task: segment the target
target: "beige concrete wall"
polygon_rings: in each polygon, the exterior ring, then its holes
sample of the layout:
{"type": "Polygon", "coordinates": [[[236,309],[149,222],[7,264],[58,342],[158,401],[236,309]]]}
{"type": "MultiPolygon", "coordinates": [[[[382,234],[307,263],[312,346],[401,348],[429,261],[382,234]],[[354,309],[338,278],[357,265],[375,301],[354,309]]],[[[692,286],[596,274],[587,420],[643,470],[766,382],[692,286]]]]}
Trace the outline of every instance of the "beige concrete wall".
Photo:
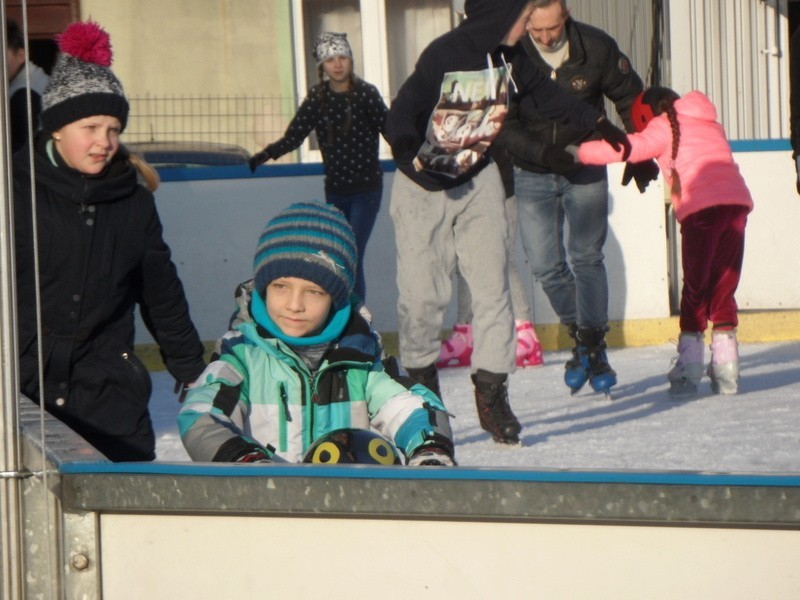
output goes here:
{"type": "Polygon", "coordinates": [[[105,27],[111,36],[115,60],[113,68],[122,81],[129,96],[152,94],[262,94],[278,95],[285,90],[292,91],[292,65],[290,13],[289,0],[113,0],[81,0],[81,15],[83,19],[90,17],[105,27]]]}
{"type": "Polygon", "coordinates": [[[296,100],[290,0],[107,0],[82,0],[81,19],[95,19],[110,33],[114,54],[114,70],[123,83],[127,97],[133,100],[126,141],[158,140],[163,141],[188,140],[237,144],[254,153],[282,133],[296,110],[296,100]],[[210,99],[199,104],[198,97],[210,99]]]}
{"type": "Polygon", "coordinates": [[[610,600],[646,598],[652,600],[798,598],[800,593],[800,531],[665,527],[647,527],[518,523],[276,517],[263,516],[102,515],[101,532],[103,596],[106,600],[137,598],[162,599],[277,598],[380,598],[384,600],[416,598],[457,599],[513,598],[610,600]]]}

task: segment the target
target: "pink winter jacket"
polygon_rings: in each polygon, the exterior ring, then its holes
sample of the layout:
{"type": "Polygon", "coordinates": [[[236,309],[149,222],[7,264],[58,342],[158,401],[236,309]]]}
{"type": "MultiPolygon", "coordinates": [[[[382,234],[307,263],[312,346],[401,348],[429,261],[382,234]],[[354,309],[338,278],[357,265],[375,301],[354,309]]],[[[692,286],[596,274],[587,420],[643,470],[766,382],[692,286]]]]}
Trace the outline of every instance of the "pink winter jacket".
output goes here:
{"type": "MultiPolygon", "coordinates": [[[[693,91],[686,94],[675,102],[680,132],[680,137],[675,168],[680,177],[681,189],[680,197],[672,193],[671,200],[678,221],[682,222],[687,216],[715,205],[743,205],[752,211],[753,201],[733,156],[722,125],[716,121],[717,113],[714,105],[703,92],[693,91]]],[[[642,133],[628,134],[631,145],[630,163],[656,158],[666,182],[671,188],[672,184],[671,158],[673,134],[668,117],[663,114],[651,120],[642,133]]],[[[578,160],[585,164],[600,165],[621,161],[621,154],[603,140],[582,143],[578,150],[578,160]]]]}

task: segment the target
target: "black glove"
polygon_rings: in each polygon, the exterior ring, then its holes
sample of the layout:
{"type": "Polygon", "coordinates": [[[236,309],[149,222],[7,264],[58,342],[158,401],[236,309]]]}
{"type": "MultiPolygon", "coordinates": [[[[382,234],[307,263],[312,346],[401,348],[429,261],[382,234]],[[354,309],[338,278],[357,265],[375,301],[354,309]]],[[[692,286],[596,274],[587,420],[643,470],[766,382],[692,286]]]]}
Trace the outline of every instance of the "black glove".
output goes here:
{"type": "Polygon", "coordinates": [[[439,446],[433,445],[427,445],[419,448],[409,457],[408,466],[453,466],[456,464],[450,453],[445,449],[439,446]]]}
{"type": "Polygon", "coordinates": [[[604,140],[610,144],[616,151],[623,150],[622,160],[625,161],[629,157],[631,150],[631,146],[626,133],[615,126],[605,117],[601,117],[596,124],[596,130],[600,133],[604,140]]]}
{"type": "Polygon", "coordinates": [[[242,463],[267,463],[272,462],[270,455],[266,449],[253,445],[250,449],[236,458],[233,462],[242,463]]]}
{"type": "Polygon", "coordinates": [[[641,193],[644,193],[650,181],[656,181],[660,170],[657,163],[653,159],[636,163],[627,162],[624,171],[622,179],[622,185],[626,186],[630,183],[631,179],[635,180],[637,187],[641,193]]]}
{"type": "Polygon", "coordinates": [[[174,387],[174,393],[178,395],[178,402],[183,403],[186,397],[189,388],[191,387],[192,383],[188,383],[182,382],[176,380],[174,387]]]}
{"type": "Polygon", "coordinates": [[[251,156],[248,160],[248,165],[252,173],[254,173],[257,167],[261,164],[272,158],[271,154],[265,149],[251,156]]]}
{"type": "Polygon", "coordinates": [[[582,165],[576,161],[575,156],[566,150],[556,145],[548,144],[544,150],[542,155],[542,159],[548,169],[552,172],[556,174],[568,176],[577,172],[581,169],[582,165]]]}

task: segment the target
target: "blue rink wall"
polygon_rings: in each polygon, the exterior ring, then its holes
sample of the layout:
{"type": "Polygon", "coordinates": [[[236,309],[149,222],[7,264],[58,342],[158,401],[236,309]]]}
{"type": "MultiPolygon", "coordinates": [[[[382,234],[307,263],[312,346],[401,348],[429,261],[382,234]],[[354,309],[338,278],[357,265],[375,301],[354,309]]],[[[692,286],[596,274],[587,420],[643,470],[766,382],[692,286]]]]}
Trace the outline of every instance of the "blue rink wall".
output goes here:
{"type": "MultiPolygon", "coordinates": [[[[194,322],[204,340],[216,340],[226,327],[233,307],[233,292],[237,284],[251,276],[254,245],[266,221],[291,202],[313,199],[324,200],[322,164],[291,165],[277,164],[260,167],[254,176],[246,167],[198,169],[161,169],[162,184],[156,195],[165,235],[186,290],[194,322]]],[[[787,276],[787,257],[800,256],[800,201],[794,189],[795,170],[787,140],[733,142],[732,147],[757,206],[748,221],[745,263],[737,298],[741,311],[786,311],[800,308],[800,278],[787,276]]],[[[634,186],[621,187],[622,164],[609,167],[610,197],[609,234],[605,250],[610,292],[609,319],[615,322],[661,320],[670,318],[670,281],[667,267],[669,246],[663,182],[661,178],[640,195],[634,186]]],[[[395,235],[389,215],[390,190],[395,173],[392,161],[383,161],[385,171],[383,202],[366,255],[367,303],[379,331],[396,331],[395,235]]],[[[530,299],[537,326],[558,323],[540,286],[534,283],[528,264],[518,241],[515,258],[530,299]]],[[[139,326],[136,343],[153,342],[148,333],[139,326]]],[[[444,327],[450,327],[455,315],[453,302],[445,317],[444,327]]],[[[652,343],[666,342],[659,338],[652,343]]]]}

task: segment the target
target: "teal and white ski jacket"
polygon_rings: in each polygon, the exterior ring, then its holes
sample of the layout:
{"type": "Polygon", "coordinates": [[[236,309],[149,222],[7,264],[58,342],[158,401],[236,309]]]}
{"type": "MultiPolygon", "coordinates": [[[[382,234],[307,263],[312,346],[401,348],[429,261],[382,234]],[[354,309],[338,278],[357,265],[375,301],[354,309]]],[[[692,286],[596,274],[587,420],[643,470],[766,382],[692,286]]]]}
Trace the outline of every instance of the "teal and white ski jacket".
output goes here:
{"type": "Polygon", "coordinates": [[[220,357],[209,365],[189,392],[178,417],[180,436],[191,458],[196,461],[234,461],[256,445],[277,460],[300,462],[312,442],[327,432],[342,428],[374,429],[391,441],[408,457],[421,446],[433,443],[453,451],[449,416],[441,400],[425,387],[387,371],[381,359],[382,349],[377,335],[363,316],[353,307],[352,315],[342,335],[325,356],[317,372],[312,374],[302,360],[282,341],[273,337],[251,320],[239,323],[221,339],[220,357]]]}

